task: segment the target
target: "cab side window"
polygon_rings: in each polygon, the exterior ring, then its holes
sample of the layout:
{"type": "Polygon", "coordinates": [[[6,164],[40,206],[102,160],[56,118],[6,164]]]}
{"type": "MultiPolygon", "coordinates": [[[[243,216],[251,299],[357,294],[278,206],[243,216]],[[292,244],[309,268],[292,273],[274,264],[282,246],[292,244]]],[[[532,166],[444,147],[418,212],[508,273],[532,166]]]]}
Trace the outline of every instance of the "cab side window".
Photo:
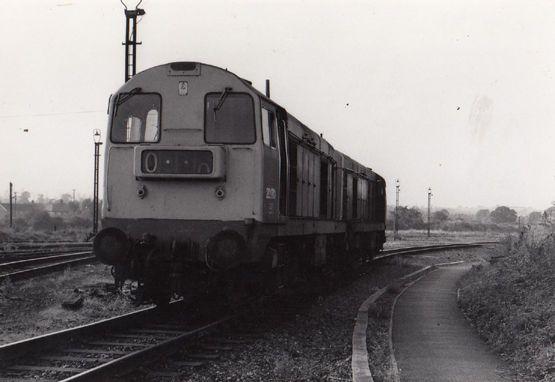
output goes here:
{"type": "Polygon", "coordinates": [[[262,129],[263,141],[265,145],[272,148],[276,148],[277,144],[276,145],[277,139],[276,134],[277,130],[275,113],[274,112],[264,108],[262,108],[262,129]]]}

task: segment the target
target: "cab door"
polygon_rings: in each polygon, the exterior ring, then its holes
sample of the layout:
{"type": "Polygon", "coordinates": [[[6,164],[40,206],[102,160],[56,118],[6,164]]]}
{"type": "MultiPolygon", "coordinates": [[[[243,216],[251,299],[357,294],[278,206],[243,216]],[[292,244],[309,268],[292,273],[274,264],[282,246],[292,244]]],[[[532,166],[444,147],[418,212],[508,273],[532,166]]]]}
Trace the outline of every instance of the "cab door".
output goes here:
{"type": "Polygon", "coordinates": [[[276,109],[274,105],[266,102],[262,102],[261,114],[262,126],[263,152],[263,218],[266,223],[275,223],[279,222],[279,211],[280,175],[279,156],[280,158],[278,139],[278,125],[276,109]]]}
{"type": "Polygon", "coordinates": [[[278,109],[277,112],[278,138],[279,160],[279,215],[286,218],[288,210],[288,199],[289,191],[288,187],[289,183],[289,171],[288,150],[289,146],[288,142],[287,123],[287,112],[283,109],[278,109]]]}

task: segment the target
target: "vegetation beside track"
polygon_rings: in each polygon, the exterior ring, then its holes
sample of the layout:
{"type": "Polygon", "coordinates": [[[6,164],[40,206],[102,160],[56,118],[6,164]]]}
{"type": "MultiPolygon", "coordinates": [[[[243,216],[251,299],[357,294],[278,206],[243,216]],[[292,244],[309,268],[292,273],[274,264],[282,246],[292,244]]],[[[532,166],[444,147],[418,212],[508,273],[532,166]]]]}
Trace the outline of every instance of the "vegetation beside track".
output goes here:
{"type": "Polygon", "coordinates": [[[31,228],[19,229],[13,229],[0,226],[0,248],[2,248],[4,244],[9,243],[32,242],[82,242],[89,236],[90,228],[69,227],[60,229],[53,231],[36,230],[31,228]]]}
{"type": "Polygon", "coordinates": [[[508,238],[500,249],[492,264],[488,266],[478,265],[461,280],[460,304],[467,317],[494,350],[500,354],[515,370],[521,377],[542,381],[555,381],[555,271],[555,227],[537,225],[522,234],[520,238],[508,238]]]}

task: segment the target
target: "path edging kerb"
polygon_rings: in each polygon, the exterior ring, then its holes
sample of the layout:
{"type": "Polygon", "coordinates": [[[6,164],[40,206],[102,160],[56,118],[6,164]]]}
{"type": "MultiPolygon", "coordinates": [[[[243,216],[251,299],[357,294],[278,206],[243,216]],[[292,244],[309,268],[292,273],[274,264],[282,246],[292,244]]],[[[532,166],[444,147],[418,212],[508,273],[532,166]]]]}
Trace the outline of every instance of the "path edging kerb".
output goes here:
{"type": "MultiPolygon", "coordinates": [[[[353,382],[373,382],[368,359],[367,343],[366,342],[368,322],[368,314],[369,306],[380,298],[394,283],[378,290],[368,297],[359,307],[355,321],[352,338],[352,355],[351,359],[352,379],[353,382]]],[[[463,261],[456,261],[458,262],[442,263],[428,266],[397,279],[403,283],[410,282],[439,267],[463,263],[463,261]]],[[[394,355],[391,334],[391,325],[392,321],[390,321],[390,333],[389,338],[391,354],[391,360],[395,375],[395,381],[398,381],[398,371],[396,367],[396,361],[394,355]]]]}

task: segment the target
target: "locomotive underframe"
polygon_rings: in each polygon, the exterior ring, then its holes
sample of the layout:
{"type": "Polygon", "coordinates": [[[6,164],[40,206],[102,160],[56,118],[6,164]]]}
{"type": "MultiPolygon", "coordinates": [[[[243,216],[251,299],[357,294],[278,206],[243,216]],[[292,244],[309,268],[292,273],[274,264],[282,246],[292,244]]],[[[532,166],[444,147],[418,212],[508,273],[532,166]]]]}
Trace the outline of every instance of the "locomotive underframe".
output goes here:
{"type": "Polygon", "coordinates": [[[137,280],[145,289],[147,295],[160,301],[167,299],[172,292],[182,295],[197,295],[215,289],[232,290],[238,279],[249,284],[251,288],[266,289],[290,283],[301,274],[306,274],[315,270],[339,268],[371,257],[382,248],[385,240],[383,224],[299,219],[292,219],[286,224],[264,224],[248,221],[183,220],[167,219],[123,219],[105,218],[102,222],[103,227],[117,228],[128,235],[129,253],[125,255],[126,261],[115,265],[116,284],[126,279],[137,280]],[[222,247],[214,244],[223,238],[222,247]],[[214,253],[223,250],[224,254],[214,253]]]}

